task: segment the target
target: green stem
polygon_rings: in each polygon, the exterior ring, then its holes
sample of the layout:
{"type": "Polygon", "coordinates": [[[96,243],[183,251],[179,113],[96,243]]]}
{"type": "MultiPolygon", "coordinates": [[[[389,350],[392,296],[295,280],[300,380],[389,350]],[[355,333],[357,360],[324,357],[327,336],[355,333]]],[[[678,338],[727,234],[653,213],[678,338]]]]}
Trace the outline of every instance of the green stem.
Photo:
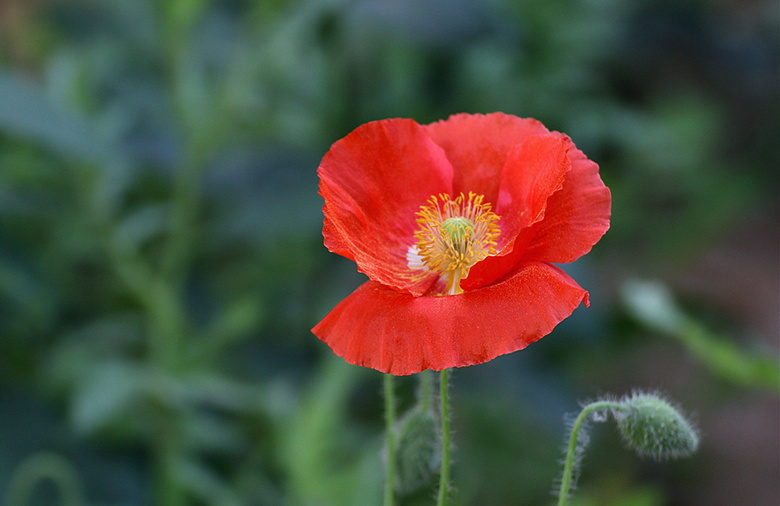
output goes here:
{"type": "Polygon", "coordinates": [[[175,414],[165,411],[160,414],[159,426],[155,435],[155,465],[154,469],[155,489],[154,505],[177,506],[185,504],[186,496],[184,488],[180,485],[179,469],[182,450],[180,434],[177,429],[175,414]]]}
{"type": "Polygon", "coordinates": [[[420,378],[421,387],[420,394],[420,402],[422,411],[429,411],[431,402],[432,378],[432,372],[429,370],[425,370],[421,373],[420,378]]]}
{"type": "Polygon", "coordinates": [[[443,369],[440,374],[440,414],[442,435],[441,440],[442,447],[440,479],[437,506],[444,506],[448,503],[450,464],[450,441],[451,437],[450,430],[449,397],[449,369],[443,369]]]}
{"type": "Polygon", "coordinates": [[[612,401],[598,401],[585,406],[573,423],[568,444],[564,467],[559,493],[558,506],[564,506],[568,503],[569,495],[569,491],[572,484],[572,478],[578,451],[578,441],[580,429],[590,414],[596,411],[605,410],[614,410],[623,408],[622,404],[612,401]]]}
{"type": "MultiPolygon", "coordinates": [[[[169,86],[183,138],[182,146],[183,156],[174,178],[170,204],[170,221],[167,239],[160,256],[159,265],[148,288],[155,303],[147,309],[150,319],[149,349],[151,362],[164,376],[175,377],[180,373],[188,356],[186,339],[189,334],[187,308],[183,298],[183,285],[191,261],[193,246],[196,242],[197,220],[201,206],[202,194],[201,187],[209,155],[217,137],[207,126],[213,123],[198,108],[199,97],[193,94],[198,84],[188,64],[192,24],[197,17],[203,1],[189,3],[177,2],[172,6],[164,26],[168,51],[169,86]]],[[[179,471],[185,458],[185,444],[180,425],[183,414],[171,406],[161,406],[154,442],[154,451],[156,463],[155,504],[170,506],[179,506],[187,503],[187,488],[182,482],[179,471]]]]}
{"type": "Polygon", "coordinates": [[[395,436],[396,412],[395,399],[394,376],[390,374],[385,374],[384,379],[385,412],[386,430],[386,442],[387,446],[386,463],[386,476],[385,485],[384,506],[393,506],[395,501],[395,436]]]}
{"type": "Polygon", "coordinates": [[[25,506],[32,504],[35,488],[46,480],[50,481],[59,492],[60,503],[64,506],[81,506],[85,504],[84,494],[76,470],[70,461],[54,453],[45,452],[28,457],[12,474],[6,490],[6,505],[11,506],[25,506]]]}
{"type": "Polygon", "coordinates": [[[170,281],[172,285],[178,287],[185,270],[189,264],[192,246],[197,226],[196,221],[200,206],[201,195],[200,186],[202,182],[205,165],[204,161],[205,155],[199,152],[205,149],[197,145],[195,139],[190,139],[189,151],[178,171],[173,188],[170,233],[162,259],[161,274],[170,281]]]}

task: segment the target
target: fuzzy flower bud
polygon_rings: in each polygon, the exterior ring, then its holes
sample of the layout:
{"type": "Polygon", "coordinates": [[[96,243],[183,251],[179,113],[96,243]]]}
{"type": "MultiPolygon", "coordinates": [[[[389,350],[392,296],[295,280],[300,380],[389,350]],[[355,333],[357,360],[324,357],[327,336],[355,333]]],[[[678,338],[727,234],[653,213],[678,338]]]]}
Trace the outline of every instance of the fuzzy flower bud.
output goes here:
{"type": "Polygon", "coordinates": [[[437,467],[440,459],[438,448],[439,429],[437,420],[432,410],[420,409],[419,407],[409,412],[400,422],[397,431],[398,436],[396,444],[396,462],[397,478],[396,485],[399,492],[408,493],[427,483],[437,467]]]}
{"type": "Polygon", "coordinates": [[[692,424],[684,417],[680,411],[664,399],[656,395],[639,392],[625,398],[621,402],[621,408],[613,411],[619,429],[626,444],[642,456],[647,456],[659,460],[673,459],[690,455],[698,448],[698,435],[692,424]]]}

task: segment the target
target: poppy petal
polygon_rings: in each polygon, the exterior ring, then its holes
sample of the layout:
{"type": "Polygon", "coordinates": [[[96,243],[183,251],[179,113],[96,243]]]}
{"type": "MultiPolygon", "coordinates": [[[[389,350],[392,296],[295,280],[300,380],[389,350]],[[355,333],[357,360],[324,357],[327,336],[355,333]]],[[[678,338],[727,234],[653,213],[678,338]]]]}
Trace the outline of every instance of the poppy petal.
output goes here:
{"type": "Polygon", "coordinates": [[[546,335],[582,302],[588,303],[588,293],[561,270],[549,264],[537,262],[522,263],[505,281],[456,296],[414,297],[391,289],[373,281],[367,281],[329,313],[312,331],[348,362],[396,375],[408,375],[427,369],[439,370],[482,363],[501,355],[519,350],[546,335]]]}
{"type": "Polygon", "coordinates": [[[497,246],[500,255],[486,258],[472,267],[467,278],[461,281],[461,289],[472,290],[491,283],[502,277],[515,266],[520,259],[524,257],[525,247],[533,236],[527,228],[545,216],[548,199],[562,188],[566,174],[571,170],[571,162],[567,154],[569,146],[565,138],[551,134],[541,136],[533,136],[511,149],[500,177],[500,188],[496,212],[501,218],[499,223],[501,231],[497,246]]]}
{"type": "Polygon", "coordinates": [[[530,237],[527,231],[521,231],[520,235],[516,238],[512,246],[505,248],[505,254],[488,257],[480,262],[471,267],[467,277],[460,281],[460,286],[462,290],[469,291],[477,289],[493,283],[513,270],[518,263],[523,259],[525,252],[525,245],[530,237]]]}
{"type": "Polygon", "coordinates": [[[532,236],[523,259],[559,263],[569,263],[590,251],[592,247],[608,230],[611,211],[611,194],[600,178],[598,165],[589,159],[566,138],[571,147],[569,157],[572,161],[572,168],[567,174],[560,190],[553,194],[547,202],[544,218],[533,225],[530,232],[532,236]]]}
{"type": "Polygon", "coordinates": [[[473,192],[479,194],[485,195],[485,201],[495,204],[498,198],[499,178],[511,148],[531,136],[549,133],[542,123],[534,119],[518,117],[501,113],[494,113],[485,115],[456,114],[447,119],[426,126],[433,140],[443,148],[454,170],[453,189],[454,194],[473,192]]]}
{"type": "Polygon", "coordinates": [[[452,169],[442,149],[431,140],[425,128],[410,119],[390,119],[364,124],[333,145],[319,166],[320,194],[325,199],[323,232],[325,245],[330,250],[355,261],[359,269],[372,279],[391,287],[417,295],[423,294],[437,277],[433,274],[425,275],[409,269],[407,263],[408,248],[415,242],[413,236],[416,226],[416,213],[431,195],[452,191],[452,169]]]}
{"type": "MultiPolygon", "coordinates": [[[[499,195],[495,211],[500,217],[501,237],[505,245],[513,241],[522,229],[535,223],[544,217],[548,199],[562,187],[566,174],[571,170],[571,162],[567,156],[568,146],[565,140],[553,135],[532,136],[510,150],[503,170],[501,174],[499,195]]],[[[503,249],[501,242],[498,249],[503,249]]]]}

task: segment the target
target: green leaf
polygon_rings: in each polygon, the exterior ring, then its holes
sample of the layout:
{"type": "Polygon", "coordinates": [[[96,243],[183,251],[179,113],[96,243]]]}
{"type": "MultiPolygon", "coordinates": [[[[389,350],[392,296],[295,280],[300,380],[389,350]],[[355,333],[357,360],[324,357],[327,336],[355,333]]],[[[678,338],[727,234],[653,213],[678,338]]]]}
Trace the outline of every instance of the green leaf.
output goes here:
{"type": "Polygon", "coordinates": [[[76,392],[73,401],[71,414],[73,422],[78,430],[89,433],[100,429],[106,426],[112,421],[125,414],[129,413],[144,391],[145,375],[137,368],[126,363],[115,361],[111,361],[95,366],[89,374],[84,378],[76,392]]]}
{"type": "Polygon", "coordinates": [[[147,242],[155,237],[164,233],[168,225],[169,217],[169,210],[167,206],[159,205],[148,205],[135,210],[131,213],[118,225],[114,236],[115,246],[125,253],[134,254],[147,242]]]}
{"type": "Polygon", "coordinates": [[[8,72],[0,72],[0,131],[12,136],[19,137],[40,143],[51,150],[68,157],[84,159],[92,161],[108,161],[111,157],[111,152],[103,138],[96,131],[92,130],[88,122],[76,113],[68,110],[51,101],[40,87],[32,82],[24,80],[8,72]]]}

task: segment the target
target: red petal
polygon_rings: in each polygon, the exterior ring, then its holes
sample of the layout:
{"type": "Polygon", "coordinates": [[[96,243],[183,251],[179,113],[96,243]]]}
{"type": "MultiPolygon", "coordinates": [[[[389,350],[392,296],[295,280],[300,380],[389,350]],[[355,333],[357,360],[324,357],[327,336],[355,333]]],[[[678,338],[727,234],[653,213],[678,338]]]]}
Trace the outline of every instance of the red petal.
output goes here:
{"type": "Polygon", "coordinates": [[[485,195],[485,201],[495,204],[498,198],[500,175],[512,146],[522,143],[529,136],[550,133],[538,120],[521,118],[501,113],[484,115],[459,114],[426,126],[432,139],[445,150],[446,155],[454,170],[453,189],[454,194],[473,192],[485,195]]]}
{"type": "Polygon", "coordinates": [[[502,255],[494,256],[489,257],[474,265],[470,270],[468,276],[460,281],[460,287],[467,292],[489,285],[495,282],[506,275],[506,273],[513,271],[517,264],[522,260],[525,253],[525,247],[530,235],[523,230],[511,246],[506,248],[507,253],[502,255]]]}
{"type": "Polygon", "coordinates": [[[589,252],[593,246],[608,230],[611,211],[611,194],[600,178],[597,163],[587,159],[583,153],[575,148],[572,142],[564,137],[570,146],[569,157],[572,161],[572,168],[567,174],[561,189],[549,198],[543,220],[533,225],[530,231],[532,238],[523,259],[559,263],[570,262],[589,252]]]}
{"type": "Polygon", "coordinates": [[[501,183],[496,212],[501,218],[499,223],[501,231],[497,246],[500,252],[498,256],[489,257],[473,266],[467,278],[461,281],[461,287],[467,291],[492,283],[510,271],[525,254],[525,248],[532,236],[526,228],[544,218],[548,201],[563,185],[565,176],[571,170],[571,162],[567,155],[569,145],[566,140],[557,135],[549,134],[542,136],[532,136],[510,150],[500,179],[501,183]]]}
{"type": "Polygon", "coordinates": [[[519,350],[549,333],[583,301],[588,304],[586,291],[560,269],[546,263],[530,262],[523,264],[505,281],[460,295],[432,297],[413,297],[371,281],[364,284],[332,310],[312,331],[348,362],[396,375],[412,374],[427,369],[439,370],[482,363],[501,355],[519,350]]]}
{"type": "Polygon", "coordinates": [[[409,246],[415,243],[413,234],[417,227],[415,214],[431,195],[451,191],[452,169],[441,148],[430,139],[427,130],[412,120],[404,119],[390,119],[364,124],[334,144],[323,159],[318,170],[320,178],[320,194],[325,199],[323,233],[326,247],[332,251],[354,260],[359,269],[375,281],[417,295],[423,294],[435,279],[435,275],[422,276],[409,270],[406,257],[409,246]]]}
{"type": "MultiPolygon", "coordinates": [[[[500,180],[500,192],[495,212],[500,216],[501,237],[504,245],[513,240],[523,228],[527,227],[540,220],[545,214],[548,198],[562,187],[566,174],[571,170],[571,162],[567,156],[568,146],[565,140],[550,134],[543,136],[533,136],[510,150],[500,180]]],[[[499,242],[499,250],[504,246],[499,242]]]]}

